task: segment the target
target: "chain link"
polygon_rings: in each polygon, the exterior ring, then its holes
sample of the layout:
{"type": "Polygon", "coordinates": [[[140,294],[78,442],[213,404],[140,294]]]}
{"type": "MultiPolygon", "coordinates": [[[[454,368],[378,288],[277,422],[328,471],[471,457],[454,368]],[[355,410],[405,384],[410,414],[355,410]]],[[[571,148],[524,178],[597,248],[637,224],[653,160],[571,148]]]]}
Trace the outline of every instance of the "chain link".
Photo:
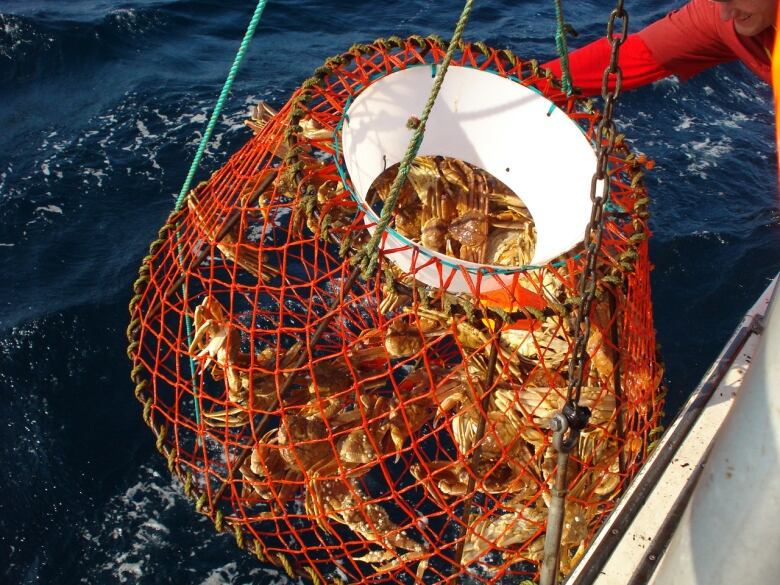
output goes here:
{"type": "Polygon", "coordinates": [[[581,428],[576,427],[586,424],[589,414],[579,404],[585,364],[587,357],[587,340],[590,335],[590,312],[596,291],[596,262],[602,241],[604,205],[609,196],[609,179],[608,174],[609,158],[615,146],[616,132],[613,117],[614,105],[622,90],[622,71],[618,65],[620,48],[627,38],[628,30],[628,15],[623,6],[623,0],[618,0],[616,8],[611,12],[607,27],[607,37],[611,47],[610,61],[602,77],[602,96],[605,101],[603,113],[596,130],[597,153],[597,167],[592,179],[590,195],[592,203],[591,215],[586,228],[584,240],[586,247],[585,265],[579,281],[580,300],[575,327],[577,333],[572,360],[569,364],[569,381],[566,406],[564,413],[570,424],[572,436],[565,442],[573,446],[581,428]],[[602,184],[601,194],[597,193],[600,180],[602,184]],[[614,31],[619,27],[621,31],[617,36],[614,31]],[[615,83],[610,93],[610,81],[615,83]]]}
{"type": "Polygon", "coordinates": [[[592,202],[591,215],[584,235],[585,260],[579,283],[579,300],[575,328],[576,333],[572,358],[569,362],[567,400],[561,412],[556,413],[551,422],[553,433],[552,443],[557,453],[555,482],[551,489],[552,500],[549,507],[543,559],[540,575],[540,585],[552,585],[557,582],[560,562],[560,548],[566,503],[569,453],[578,443],[581,430],[585,428],[590,416],[589,408],[579,406],[585,364],[587,359],[587,341],[590,335],[590,313],[597,286],[596,262],[602,241],[604,205],[609,196],[609,158],[616,143],[616,132],[612,118],[615,101],[620,94],[622,83],[622,73],[618,65],[619,49],[627,36],[628,16],[623,7],[623,0],[618,0],[617,5],[610,15],[608,23],[608,39],[612,47],[610,62],[603,75],[602,82],[602,96],[605,101],[602,115],[595,134],[597,161],[596,170],[591,181],[590,197],[592,202]],[[622,32],[619,36],[614,33],[618,20],[622,21],[622,32]],[[608,91],[610,80],[614,80],[613,92],[608,91]],[[601,193],[597,193],[599,181],[603,181],[601,193]]]}

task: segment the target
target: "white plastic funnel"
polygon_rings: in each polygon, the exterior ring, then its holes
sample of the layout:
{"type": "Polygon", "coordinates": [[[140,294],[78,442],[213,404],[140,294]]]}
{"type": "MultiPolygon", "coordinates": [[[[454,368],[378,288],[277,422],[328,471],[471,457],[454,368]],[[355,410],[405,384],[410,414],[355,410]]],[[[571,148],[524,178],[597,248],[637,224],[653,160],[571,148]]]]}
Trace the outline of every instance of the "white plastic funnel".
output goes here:
{"type": "MultiPolygon", "coordinates": [[[[418,155],[426,156],[446,156],[462,160],[485,170],[503,182],[523,200],[533,218],[537,232],[537,243],[531,265],[542,265],[568,251],[582,240],[591,212],[590,188],[597,161],[594,150],[582,131],[566,114],[537,92],[496,74],[465,67],[451,66],[432,110],[418,155]]],[[[342,131],[342,142],[346,167],[358,197],[363,204],[371,184],[387,168],[401,161],[411,138],[407,123],[410,116],[419,116],[430,93],[434,79],[431,66],[417,66],[393,73],[375,82],[359,94],[347,111],[342,131]]],[[[447,289],[453,292],[471,291],[458,266],[475,274],[481,266],[436,253],[413,242],[423,257],[435,257],[442,261],[445,281],[453,270],[457,272],[447,289]]],[[[389,229],[384,249],[408,247],[390,254],[391,259],[408,273],[413,257],[409,240],[389,229]]],[[[432,286],[439,286],[443,279],[435,265],[414,273],[418,279],[432,286]]],[[[495,289],[501,285],[484,282],[483,289],[495,289]]],[[[367,218],[367,222],[374,223],[376,216],[367,218]]]]}

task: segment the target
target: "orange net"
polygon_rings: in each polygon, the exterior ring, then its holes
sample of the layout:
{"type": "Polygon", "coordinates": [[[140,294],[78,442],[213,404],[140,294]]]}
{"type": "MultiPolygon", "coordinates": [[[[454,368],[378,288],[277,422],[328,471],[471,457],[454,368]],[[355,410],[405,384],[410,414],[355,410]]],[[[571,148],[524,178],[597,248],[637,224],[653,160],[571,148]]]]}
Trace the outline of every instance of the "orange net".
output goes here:
{"type": "MultiPolygon", "coordinates": [[[[512,582],[537,575],[556,460],[547,423],[566,399],[568,366],[576,336],[572,315],[583,258],[575,250],[544,266],[524,269],[512,265],[512,243],[533,232],[519,204],[496,211],[484,193],[502,190],[500,184],[469,166],[434,156],[420,163],[437,166],[431,181],[443,180],[446,164],[460,172],[444,186],[451,195],[464,180],[462,207],[437,214],[411,179],[399,201],[391,233],[423,238],[432,218],[445,224],[443,253],[473,258],[485,265],[475,271],[443,261],[421,244],[386,240],[378,271],[368,279],[359,278],[351,260],[368,238],[372,211],[355,201],[339,147],[339,128],[351,100],[378,79],[414,65],[440,63],[446,49],[438,39],[414,37],[356,46],[317,70],[278,113],[260,109],[250,123],[257,134],[218,171],[190,193],[186,207],[171,216],[141,267],[128,331],[136,392],[160,450],[198,508],[259,558],[317,582],[440,582],[465,573],[478,582],[512,582]],[[466,292],[447,290],[457,275],[469,285],[466,292]],[[402,268],[391,254],[408,251],[409,265],[402,268]],[[477,228],[457,230],[454,224],[473,220],[477,228]],[[498,233],[507,246],[487,244],[498,233]],[[419,214],[417,227],[403,228],[419,214]]],[[[641,179],[646,160],[631,154],[620,137],[608,165],[611,187],[598,270],[601,279],[593,308],[582,400],[594,413],[572,455],[562,550],[562,571],[569,571],[645,456],[658,430],[661,368],[657,361],[650,299],[646,192],[641,179]]],[[[578,99],[564,97],[558,86],[533,63],[477,43],[460,47],[452,64],[489,71],[538,90],[561,105],[592,142],[599,115],[578,99]]],[[[373,190],[382,198],[381,179],[373,190]]]]}

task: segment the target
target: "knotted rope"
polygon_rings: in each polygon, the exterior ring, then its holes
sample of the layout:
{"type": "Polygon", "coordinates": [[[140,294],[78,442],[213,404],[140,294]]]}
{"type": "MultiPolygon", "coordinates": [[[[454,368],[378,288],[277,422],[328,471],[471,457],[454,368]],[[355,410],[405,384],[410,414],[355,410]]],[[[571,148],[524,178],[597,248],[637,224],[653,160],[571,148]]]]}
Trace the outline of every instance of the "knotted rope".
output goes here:
{"type": "Polygon", "coordinates": [[[380,240],[389,224],[399,196],[401,189],[405,182],[413,161],[420,147],[424,134],[427,121],[443,82],[454,53],[460,42],[464,30],[472,9],[473,0],[466,0],[465,4],[449,44],[444,58],[437,72],[431,92],[419,119],[410,118],[408,126],[414,129],[408,148],[399,166],[399,171],[391,186],[390,192],[385,201],[373,235],[356,259],[361,265],[364,278],[369,278],[376,270],[378,263],[378,249],[380,240]]]}

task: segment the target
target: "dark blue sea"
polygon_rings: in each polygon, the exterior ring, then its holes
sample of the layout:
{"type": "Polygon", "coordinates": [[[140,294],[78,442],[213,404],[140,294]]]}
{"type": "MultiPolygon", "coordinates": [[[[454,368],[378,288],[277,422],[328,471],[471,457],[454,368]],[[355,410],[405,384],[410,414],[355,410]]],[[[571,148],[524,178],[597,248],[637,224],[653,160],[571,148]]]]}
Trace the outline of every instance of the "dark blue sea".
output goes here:
{"type": "MultiPolygon", "coordinates": [[[[180,583],[207,585],[287,581],[277,570],[257,564],[194,512],[156,450],[133,393],[126,354],[127,306],[140,261],[172,206],[254,7],[253,0],[0,0],[0,581],[11,584],[180,583]]],[[[647,180],[652,197],[652,277],[656,326],[667,366],[668,419],[691,392],[741,318],[780,267],[780,225],[771,90],[736,63],[707,72],[683,85],[673,78],[624,96],[616,107],[620,127],[635,148],[658,162],[647,180]]],[[[271,0],[198,175],[204,179],[250,136],[242,121],[260,98],[281,107],[295,87],[326,59],[356,43],[384,36],[437,33],[448,38],[462,6],[457,2],[418,0],[355,1],[271,0]]],[[[552,1],[478,0],[465,37],[511,48],[522,57],[553,58],[554,9],[552,1]]],[[[564,3],[567,18],[580,33],[576,47],[605,33],[609,1],[573,0],[564,3]]],[[[626,1],[634,31],[674,7],[680,0],[636,1],[626,1]]]]}

